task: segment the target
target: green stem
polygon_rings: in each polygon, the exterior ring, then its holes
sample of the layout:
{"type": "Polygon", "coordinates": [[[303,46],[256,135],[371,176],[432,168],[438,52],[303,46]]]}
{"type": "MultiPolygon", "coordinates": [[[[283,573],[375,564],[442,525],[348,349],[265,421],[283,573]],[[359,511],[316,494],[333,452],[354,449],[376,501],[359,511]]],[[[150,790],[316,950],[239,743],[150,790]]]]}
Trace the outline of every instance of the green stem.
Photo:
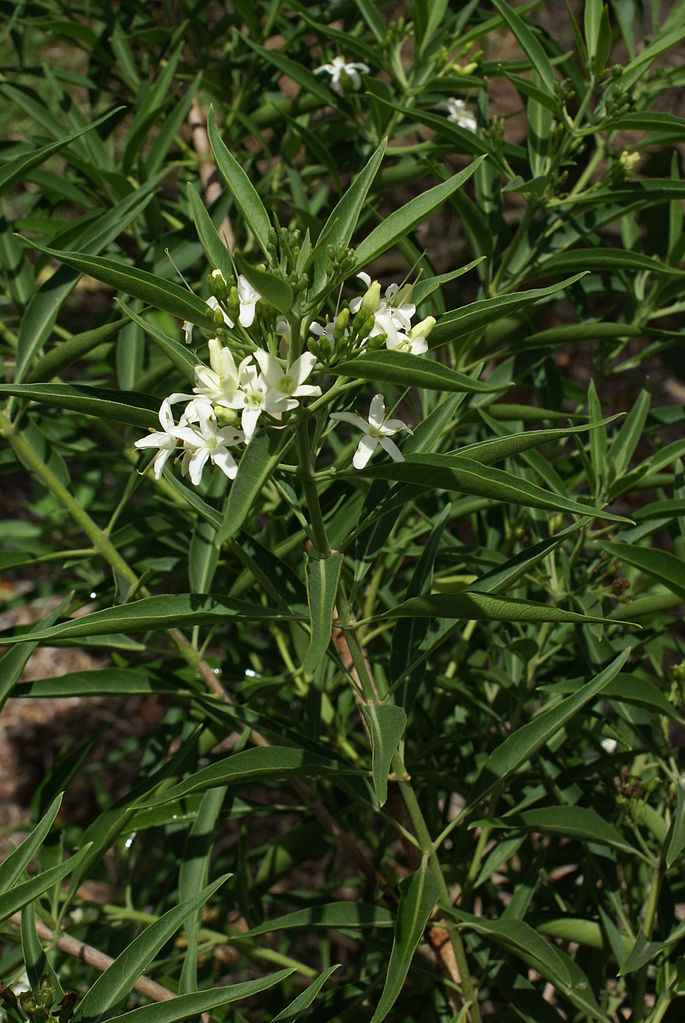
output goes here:
{"type": "MultiPolygon", "coordinates": [[[[400,791],[421,849],[427,857],[430,868],[437,884],[441,903],[445,909],[451,909],[452,901],[437,854],[412,784],[408,781],[399,781],[400,791]]],[[[471,1023],[482,1023],[478,1004],[477,991],[469,968],[464,945],[460,934],[454,925],[449,924],[448,929],[462,985],[464,1001],[470,1005],[469,1011],[471,1023]]],[[[406,775],[406,770],[402,756],[398,752],[393,763],[394,772],[399,776],[406,775]]]]}
{"type": "Polygon", "coordinates": [[[321,557],[329,557],[331,553],[319,500],[317,485],[313,475],[313,462],[310,437],[307,420],[301,417],[297,424],[296,439],[297,453],[305,499],[309,514],[313,541],[317,554],[321,557]]]}

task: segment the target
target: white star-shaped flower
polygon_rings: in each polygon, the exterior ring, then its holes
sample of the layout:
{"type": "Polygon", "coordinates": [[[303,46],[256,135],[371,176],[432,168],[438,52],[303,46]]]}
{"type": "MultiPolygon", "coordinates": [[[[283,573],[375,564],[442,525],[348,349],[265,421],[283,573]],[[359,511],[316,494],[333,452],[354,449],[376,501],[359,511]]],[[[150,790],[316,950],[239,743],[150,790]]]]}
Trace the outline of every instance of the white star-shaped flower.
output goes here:
{"type": "MultiPolygon", "coordinates": [[[[380,301],[374,315],[374,324],[368,336],[373,337],[384,334],[388,340],[387,347],[393,347],[400,343],[401,339],[400,335],[404,336],[411,329],[411,322],[416,312],[416,305],[407,300],[407,292],[396,283],[392,283],[386,289],[383,297],[380,301]]],[[[357,297],[350,302],[350,310],[354,315],[361,307],[364,297],[357,297]]],[[[356,275],[368,288],[371,284],[371,277],[363,271],[356,275]]]]}
{"type": "Polygon", "coordinates": [[[162,430],[151,433],[135,442],[135,446],[140,449],[151,448],[157,448],[158,452],[154,459],[153,466],[154,479],[160,479],[166,463],[178,445],[177,429],[168,399],[162,402],[159,412],[159,419],[162,430]]]}
{"type": "Polygon", "coordinates": [[[368,422],[356,414],[347,412],[332,413],[330,418],[335,421],[345,421],[363,432],[353,458],[353,466],[359,470],[364,469],[379,445],[396,462],[404,461],[403,455],[391,437],[401,431],[412,432],[410,428],[400,420],[387,418],[384,398],[380,393],[372,398],[369,411],[368,422]]]}
{"type": "Polygon", "coordinates": [[[331,76],[330,86],[333,91],[342,96],[344,92],[344,83],[349,82],[352,89],[359,91],[362,83],[360,73],[368,73],[370,69],[364,62],[348,62],[343,56],[336,56],[331,63],[325,64],[315,69],[315,74],[327,73],[331,76]]]}
{"type": "Polygon", "coordinates": [[[303,353],[286,371],[278,359],[263,350],[258,350],[254,354],[268,388],[268,400],[275,403],[279,411],[288,411],[294,409],[299,403],[296,399],[300,397],[317,397],[321,395],[321,388],[317,385],[311,385],[304,382],[311,375],[316,363],[316,357],[311,353],[303,353]]]}
{"type": "Polygon", "coordinates": [[[447,111],[447,119],[452,122],[457,124],[457,126],[467,131],[476,132],[478,127],[477,121],[472,111],[463,100],[451,97],[446,100],[444,105],[447,111]]]}
{"type": "Polygon", "coordinates": [[[183,471],[188,473],[192,483],[197,486],[201,481],[204,468],[208,461],[217,466],[230,479],[234,479],[239,467],[228,449],[244,441],[243,433],[230,426],[219,428],[210,402],[202,399],[194,399],[195,407],[193,411],[198,417],[196,424],[176,427],[175,434],[184,444],[183,471]]]}
{"type": "Polygon", "coordinates": [[[249,356],[237,366],[229,348],[222,345],[216,337],[208,342],[210,364],[210,368],[203,365],[196,366],[195,371],[197,386],[193,389],[195,393],[221,406],[233,409],[243,408],[244,399],[240,387],[240,376],[242,369],[251,361],[249,356]]]}

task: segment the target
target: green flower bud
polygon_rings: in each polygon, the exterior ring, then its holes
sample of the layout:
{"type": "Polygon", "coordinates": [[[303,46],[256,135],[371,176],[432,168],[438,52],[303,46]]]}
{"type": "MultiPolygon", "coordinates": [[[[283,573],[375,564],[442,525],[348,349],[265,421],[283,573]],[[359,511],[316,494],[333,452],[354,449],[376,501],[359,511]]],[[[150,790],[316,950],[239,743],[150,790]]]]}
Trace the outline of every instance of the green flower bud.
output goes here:
{"type": "Polygon", "coordinates": [[[428,316],[411,328],[409,336],[413,339],[418,338],[428,338],[436,323],[436,319],[432,316],[428,316]]]}
{"type": "Polygon", "coordinates": [[[221,270],[219,269],[214,269],[210,275],[210,285],[213,293],[217,298],[221,299],[225,297],[228,290],[227,283],[221,270]]]}
{"type": "Polygon", "coordinates": [[[362,300],[359,312],[366,317],[370,314],[375,314],[380,304],[380,295],[381,287],[379,281],[373,281],[369,287],[362,300]]]}
{"type": "Polygon", "coordinates": [[[334,328],[336,339],[342,338],[349,324],[350,318],[350,311],[348,307],[344,307],[337,316],[335,322],[335,328],[334,328]]]}
{"type": "Polygon", "coordinates": [[[228,292],[228,299],[227,301],[228,313],[231,319],[235,321],[238,319],[240,311],[240,305],[238,293],[236,286],[232,286],[228,292]]]}

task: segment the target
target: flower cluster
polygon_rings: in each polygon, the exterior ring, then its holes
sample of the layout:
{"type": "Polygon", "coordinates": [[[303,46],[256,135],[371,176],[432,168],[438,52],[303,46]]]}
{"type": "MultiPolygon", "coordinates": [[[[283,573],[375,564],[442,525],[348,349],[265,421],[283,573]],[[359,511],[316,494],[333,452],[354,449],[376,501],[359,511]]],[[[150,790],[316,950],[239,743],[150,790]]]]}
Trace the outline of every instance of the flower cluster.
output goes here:
{"type": "MultiPolygon", "coordinates": [[[[321,386],[307,382],[315,369],[324,370],[328,361],[360,354],[366,350],[385,346],[388,350],[423,355],[428,349],[427,339],[436,321],[430,316],[412,326],[416,311],[411,285],[390,284],[385,290],[364,271],[357,275],[367,288],[364,294],[351,300],[331,322],[310,324],[309,350],[291,360],[293,339],[287,321],[270,319],[268,314],[256,320],[256,308],[262,297],[243,275],[230,287],[218,269],[210,274],[214,295],[206,301],[213,311],[219,336],[208,340],[209,364],[196,365],[193,393],[173,393],[163,400],[159,412],[160,428],[135,442],[138,449],[157,449],[153,464],[154,477],[159,480],[170,457],[179,457],[183,473],[197,486],[208,463],[215,466],[231,480],[238,474],[237,449],[250,442],[264,414],[275,428],[284,427],[283,416],[297,408],[302,399],[321,397],[321,386]],[[267,336],[262,348],[245,332],[256,324],[256,333],[267,336]],[[175,414],[174,405],[186,403],[180,415],[175,414]]],[[[363,469],[376,450],[381,449],[398,462],[403,456],[391,436],[410,429],[398,419],[387,418],[383,396],[379,394],[371,401],[368,422],[352,412],[332,413],[332,422],[347,422],[363,432],[352,463],[357,469],[363,469]]],[[[193,324],[183,324],[187,342],[192,340],[193,324]]]]}
{"type": "Polygon", "coordinates": [[[135,442],[138,448],[158,448],[154,463],[154,475],[159,479],[169,457],[176,452],[182,453],[182,469],[197,486],[208,459],[232,480],[237,472],[237,464],[228,449],[250,441],[263,412],[277,421],[300,404],[298,398],[321,396],[321,387],[304,383],[315,368],[316,358],[312,353],[304,353],[286,369],[278,358],[260,349],[243,359],[237,365],[230,349],[222,345],[217,337],[208,341],[210,366],[198,365],[195,370],[196,384],[192,394],[174,393],[163,401],[159,414],[161,429],[135,442]],[[229,425],[220,427],[219,420],[240,414],[241,430],[229,425]],[[182,401],[188,402],[179,420],[175,422],[171,406],[182,401]]]}
{"type": "Polygon", "coordinates": [[[425,354],[428,349],[427,339],[436,321],[431,315],[412,327],[412,321],[416,312],[416,306],[412,299],[412,286],[391,283],[381,295],[381,284],[363,271],[356,275],[367,286],[366,294],[353,299],[348,306],[342,309],[335,320],[321,324],[315,321],[310,326],[310,331],[318,341],[309,344],[326,359],[335,351],[342,352],[346,356],[358,353],[368,348],[376,348],[384,346],[389,350],[407,352],[417,355],[425,354]]]}

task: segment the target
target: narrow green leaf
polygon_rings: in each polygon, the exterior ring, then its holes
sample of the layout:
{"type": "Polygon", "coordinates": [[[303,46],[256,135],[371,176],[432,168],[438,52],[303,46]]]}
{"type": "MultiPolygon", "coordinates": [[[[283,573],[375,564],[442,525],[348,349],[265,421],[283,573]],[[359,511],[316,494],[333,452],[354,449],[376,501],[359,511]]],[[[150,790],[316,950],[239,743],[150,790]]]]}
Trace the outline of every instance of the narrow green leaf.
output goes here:
{"type": "Polygon", "coordinates": [[[486,257],[480,256],[467,264],[455,270],[451,271],[431,277],[419,280],[413,289],[413,302],[418,306],[425,301],[439,288],[443,285],[451,282],[478,266],[484,261],[486,257]]]}
{"type": "MultiPolygon", "coordinates": [[[[239,618],[245,620],[259,621],[293,619],[292,615],[233,599],[201,594],[172,594],[149,597],[108,608],[41,630],[31,637],[42,642],[55,639],[76,638],[93,635],[106,635],[110,632],[129,632],[162,629],[186,625],[218,624],[239,618]]],[[[0,645],[25,642],[25,636],[7,636],[3,634],[0,638],[0,645]]]]}
{"type": "Polygon", "coordinates": [[[385,218],[357,247],[354,258],[354,266],[350,269],[351,274],[362,269],[408,233],[468,181],[485,157],[481,156],[472,162],[469,166],[415,198],[385,218]]]}
{"type": "Polygon", "coordinates": [[[283,456],[286,446],[292,438],[284,437],[275,431],[261,430],[255,434],[242,455],[236,477],[232,483],[225,503],[222,523],[217,533],[216,542],[218,547],[236,535],[247,518],[258,495],[283,456]]]}
{"type": "Polygon", "coordinates": [[[330,643],[334,610],[337,595],[339,579],[344,557],[338,553],[325,558],[309,557],[307,561],[307,591],[310,616],[310,642],[303,664],[303,671],[310,673],[314,673],[324,657],[330,643]]]}
{"type": "Polygon", "coordinates": [[[96,980],[76,1006],[73,1017],[75,1021],[98,1017],[112,1008],[131,990],[136,980],[150,965],[159,951],[180,927],[187,916],[204,905],[208,900],[232,875],[223,876],[203,890],[200,896],[186,901],[169,910],[154,923],[145,928],[120,954],[96,980]]]}
{"type": "Polygon", "coordinates": [[[174,1023],[181,1020],[191,1019],[225,1005],[248,998],[268,990],[281,983],[294,973],[295,969],[284,969],[257,980],[247,981],[223,987],[211,988],[194,993],[184,994],[169,1000],[139,1007],[128,1012],[108,1018],[108,1023],[174,1023]]]}
{"type": "Polygon", "coordinates": [[[186,289],[170,281],[116,259],[92,256],[82,253],[57,250],[42,246],[26,239],[27,243],[40,251],[52,256],[78,271],[92,276],[115,289],[132,295],[183,320],[187,320],[213,331],[216,326],[206,303],[186,289]]]}
{"type": "Polygon", "coordinates": [[[632,88],[639,79],[649,68],[655,58],[681,41],[685,36],[685,26],[680,26],[661,34],[648,46],[637,55],[624,67],[619,83],[620,88],[625,91],[632,88]]]}
{"type": "MultiPolygon", "coordinates": [[[[180,902],[199,897],[202,890],[208,883],[210,862],[216,823],[227,791],[226,787],[218,787],[204,793],[194,822],[189,831],[183,858],[179,871],[179,898],[180,902]]],[[[190,994],[198,989],[197,976],[198,950],[201,910],[197,910],[187,919],[185,927],[187,945],[182,967],[179,989],[181,994],[190,994]]]]}
{"type": "Polygon", "coordinates": [[[667,869],[671,868],[677,861],[685,848],[685,788],[681,782],[677,784],[677,803],[673,812],[671,826],[669,830],[664,856],[667,869]]]}
{"type": "Polygon", "coordinates": [[[29,880],[14,886],[11,890],[0,895],[0,921],[5,920],[26,905],[39,897],[67,876],[77,867],[89,852],[90,845],[81,848],[79,852],[63,863],[37,874],[29,880]]]}
{"type": "Polygon", "coordinates": [[[469,444],[455,450],[454,454],[460,458],[469,458],[486,465],[499,461],[521,452],[558,439],[562,439],[572,434],[593,431],[613,421],[618,417],[612,416],[598,422],[590,423],[572,427],[534,431],[527,431],[515,434],[507,434],[480,442],[469,444]]]}
{"type": "Polygon", "coordinates": [[[194,185],[190,181],[187,186],[187,196],[190,209],[199,239],[210,263],[222,272],[228,283],[234,274],[232,256],[225,242],[220,236],[215,225],[194,185]]]}
{"type": "Polygon", "coordinates": [[[603,670],[577,692],[551,707],[544,710],[504,740],[489,756],[479,775],[469,803],[471,809],[478,805],[492,789],[501,784],[538,751],[617,676],[630,656],[630,649],[626,649],[603,670]]]}
{"type": "Polygon", "coordinates": [[[394,939],[384,987],[380,998],[372,1017],[371,1023],[381,1023],[387,1017],[400,994],[405,982],[416,949],[422,937],[426,925],[438,898],[437,884],[425,858],[412,876],[408,885],[401,897],[396,919],[394,939]]]}
{"type": "Polygon", "coordinates": [[[643,856],[643,854],[628,842],[614,825],[606,821],[593,809],[571,805],[561,805],[528,810],[493,821],[488,819],[488,827],[507,828],[522,828],[529,831],[560,834],[576,839],[602,844],[632,855],[643,856]]]}
{"type": "Polygon", "coordinates": [[[507,599],[476,591],[466,590],[458,593],[440,593],[411,598],[382,614],[380,618],[445,618],[457,620],[528,622],[567,622],[572,623],[607,622],[611,619],[569,611],[551,605],[511,598],[507,599]]]}
{"type": "Polygon", "coordinates": [[[613,472],[616,478],[622,477],[627,470],[630,462],[642,435],[651,404],[651,395],[643,389],[638,397],[611,446],[611,457],[613,472]]]}
{"type": "Polygon", "coordinates": [[[432,348],[448,343],[503,317],[544,299],[558,295],[585,275],[581,273],[544,288],[538,288],[488,299],[481,299],[455,310],[449,311],[443,315],[431,333],[430,342],[432,348]]]}
{"type": "Polygon", "coordinates": [[[272,1019],[272,1023],[276,1023],[295,1018],[310,1008],[320,993],[326,982],[335,971],[340,968],[340,964],[334,964],[325,970],[302,992],[287,1006],[272,1019]]]}
{"type": "Polygon", "coordinates": [[[115,108],[86,126],[58,141],[39,148],[30,153],[22,155],[4,163],[0,167],[0,194],[17,180],[24,180],[31,169],[44,161],[82,136],[123,111],[125,107],[121,106],[115,108]]]}
{"type": "Polygon", "coordinates": [[[36,855],[48,833],[60,809],[63,793],[60,793],[53,801],[37,825],[24,841],[20,843],[0,865],[0,893],[6,893],[11,889],[24,870],[36,855]]]}
{"type": "Polygon", "coordinates": [[[607,271],[638,270],[678,276],[684,274],[685,270],[674,267],[641,253],[617,248],[585,248],[583,249],[573,249],[553,255],[541,262],[535,273],[536,278],[540,276],[540,272],[565,273],[581,270],[592,271],[607,271]]]}
{"type": "Polygon", "coordinates": [[[674,593],[685,600],[685,562],[675,555],[665,551],[657,550],[621,543],[604,542],[600,545],[609,554],[652,576],[674,593]]]}
{"type": "Polygon", "coordinates": [[[254,778],[283,778],[293,775],[312,775],[316,777],[332,773],[340,773],[339,765],[324,760],[304,750],[291,747],[270,746],[249,749],[225,758],[197,772],[171,788],[167,789],[150,801],[148,805],[153,806],[223,785],[249,781],[254,778]]]}
{"type": "Polygon", "coordinates": [[[32,383],[30,384],[0,384],[0,394],[12,395],[28,400],[60,408],[68,409],[108,421],[114,420],[136,426],[151,427],[158,426],[159,399],[133,391],[119,390],[109,390],[84,384],[32,383]]]}
{"type": "Polygon", "coordinates": [[[401,387],[414,386],[431,390],[470,393],[494,393],[502,391],[504,387],[500,385],[493,386],[453,370],[431,358],[398,351],[380,350],[367,353],[356,359],[340,363],[330,368],[332,373],[356,379],[362,379],[377,383],[391,383],[401,387]]]}
{"type": "Polygon", "coordinates": [[[257,269],[239,257],[236,257],[238,267],[248,280],[266,301],[280,312],[287,316],[291,314],[294,302],[294,295],[291,286],[283,279],[274,274],[257,269]]]}
{"type": "Polygon", "coordinates": [[[388,779],[393,759],[398,749],[407,724],[407,717],[403,708],[389,704],[363,704],[361,708],[369,730],[372,750],[372,774],[374,794],[377,807],[381,808],[387,800],[388,779]]]}
{"type": "Polygon", "coordinates": [[[598,508],[594,508],[537,486],[519,477],[499,469],[490,468],[475,460],[449,455],[410,455],[406,461],[392,464],[379,463],[370,468],[355,473],[355,475],[375,479],[387,479],[416,485],[428,489],[440,489],[475,495],[509,503],[558,511],[565,511],[578,515],[597,517],[620,522],[631,521],[598,508]]]}
{"type": "Polygon", "coordinates": [[[271,227],[268,215],[260,197],[243,169],[225,145],[218,132],[212,107],[210,107],[207,122],[208,137],[217,166],[264,254],[268,256],[269,238],[271,227]]]}
{"type": "Polygon", "coordinates": [[[507,24],[531,62],[532,67],[536,70],[550,96],[555,96],[556,78],[551,63],[538,39],[515,9],[503,0],[493,0],[493,4],[497,9],[507,24]]]}
{"type": "Polygon", "coordinates": [[[330,214],[319,235],[311,257],[315,267],[314,292],[318,291],[324,282],[329,247],[338,250],[348,246],[356,227],[369,191],[381,164],[386,146],[385,138],[378,146],[361,172],[357,175],[330,214]]]}
{"type": "Polygon", "coordinates": [[[193,349],[170,337],[150,320],[140,315],[119,298],[118,303],[123,312],[141,327],[143,331],[149,335],[155,343],[164,353],[172,364],[191,382],[195,383],[195,367],[203,364],[193,349]]]}
{"type": "Polygon", "coordinates": [[[159,681],[139,669],[103,668],[76,672],[50,677],[16,685],[12,692],[13,697],[38,699],[55,698],[121,696],[172,693],[179,693],[179,687],[171,677],[164,681],[159,681]]]}
{"type": "Polygon", "coordinates": [[[370,927],[389,928],[393,926],[393,915],[385,908],[367,904],[357,901],[341,901],[305,908],[264,922],[246,932],[234,936],[235,940],[249,939],[283,930],[306,927],[341,928],[357,929],[370,927]]]}
{"type": "Polygon", "coordinates": [[[38,641],[32,640],[32,634],[42,629],[49,628],[60,616],[70,604],[71,598],[67,597],[48,615],[33,625],[29,632],[22,636],[23,641],[12,650],[7,651],[0,659],[0,711],[21,677],[29,658],[38,645],[38,641]]]}

